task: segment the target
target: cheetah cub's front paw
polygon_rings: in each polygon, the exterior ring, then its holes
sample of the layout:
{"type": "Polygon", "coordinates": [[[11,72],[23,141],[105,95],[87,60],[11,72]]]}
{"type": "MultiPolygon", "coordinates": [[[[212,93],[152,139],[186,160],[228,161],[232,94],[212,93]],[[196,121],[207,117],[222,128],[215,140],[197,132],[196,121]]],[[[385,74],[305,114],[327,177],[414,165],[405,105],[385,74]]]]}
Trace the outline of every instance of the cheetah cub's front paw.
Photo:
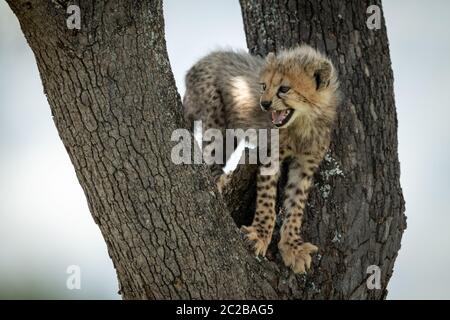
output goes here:
{"type": "Polygon", "coordinates": [[[285,265],[290,268],[296,273],[305,273],[310,267],[312,259],[310,255],[318,251],[318,247],[308,242],[303,243],[299,243],[299,241],[289,242],[284,241],[279,243],[278,247],[282,256],[285,265]]]}
{"type": "Polygon", "coordinates": [[[245,235],[246,241],[252,245],[255,253],[257,255],[265,256],[270,242],[270,237],[266,236],[264,236],[264,230],[261,230],[254,226],[243,226],[242,225],[241,230],[245,235]]]}

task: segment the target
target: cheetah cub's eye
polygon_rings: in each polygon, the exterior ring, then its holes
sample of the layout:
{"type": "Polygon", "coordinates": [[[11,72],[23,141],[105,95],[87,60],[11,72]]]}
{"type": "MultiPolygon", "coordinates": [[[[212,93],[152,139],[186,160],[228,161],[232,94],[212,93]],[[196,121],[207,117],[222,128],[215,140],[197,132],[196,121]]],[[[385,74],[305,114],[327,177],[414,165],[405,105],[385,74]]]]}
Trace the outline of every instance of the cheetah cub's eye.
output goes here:
{"type": "Polygon", "coordinates": [[[266,89],[266,84],[264,83],[260,83],[261,89],[263,91],[267,90],[266,89]]]}
{"type": "Polygon", "coordinates": [[[291,88],[288,86],[280,86],[278,92],[284,94],[288,92],[291,88]]]}

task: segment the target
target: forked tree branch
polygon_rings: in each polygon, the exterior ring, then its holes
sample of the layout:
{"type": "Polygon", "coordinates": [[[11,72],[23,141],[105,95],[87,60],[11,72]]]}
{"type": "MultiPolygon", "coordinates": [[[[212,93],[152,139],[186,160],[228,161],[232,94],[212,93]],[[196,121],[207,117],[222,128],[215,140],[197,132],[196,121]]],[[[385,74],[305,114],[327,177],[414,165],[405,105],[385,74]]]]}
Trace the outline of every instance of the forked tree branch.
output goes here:
{"type": "MultiPolygon", "coordinates": [[[[322,259],[314,261],[313,272],[305,276],[295,276],[280,263],[276,255],[269,261],[255,259],[242,242],[238,229],[204,166],[175,165],[171,160],[171,133],[182,126],[181,105],[169,63],[165,42],[161,1],[112,0],[108,1],[77,1],[81,14],[81,30],[68,30],[65,2],[38,0],[8,0],[35,55],[45,92],[61,139],[70,157],[94,218],[101,231],[116,269],[123,299],[234,298],[378,298],[383,296],[404,228],[403,203],[398,177],[395,112],[392,87],[392,78],[385,28],[372,35],[363,28],[362,5],[344,5],[337,1],[326,1],[330,7],[315,8],[313,4],[296,1],[283,2],[241,1],[249,46],[252,52],[264,53],[282,45],[290,45],[301,39],[327,45],[327,51],[338,63],[346,98],[331,152],[345,175],[336,174],[335,160],[329,160],[332,167],[312,197],[307,222],[307,235],[320,244],[322,259]],[[383,290],[370,294],[363,286],[367,263],[379,265],[383,271],[383,290]],[[327,197],[319,190],[326,185],[330,186],[327,197]],[[338,20],[339,11],[346,15],[346,22],[338,20]]],[[[240,202],[237,193],[246,183],[232,182],[234,190],[225,192],[232,212],[250,212],[251,196],[240,202]]],[[[251,182],[251,168],[242,172],[243,181],[251,182]]]]}

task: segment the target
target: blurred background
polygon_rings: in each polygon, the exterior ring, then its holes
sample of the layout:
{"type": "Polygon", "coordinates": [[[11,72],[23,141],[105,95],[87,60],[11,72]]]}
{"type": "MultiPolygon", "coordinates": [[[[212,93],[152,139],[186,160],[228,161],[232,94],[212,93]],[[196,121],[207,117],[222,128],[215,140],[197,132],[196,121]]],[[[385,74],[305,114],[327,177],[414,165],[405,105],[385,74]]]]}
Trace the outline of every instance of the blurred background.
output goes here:
{"type": "MultiPolygon", "coordinates": [[[[24,38],[16,18],[5,2],[1,0],[0,5],[0,299],[24,298],[73,299],[119,299],[116,275],[99,230],[90,216],[85,198],[67,154],[57,134],[43,90],[34,57],[24,38]],[[81,290],[70,290],[66,288],[67,268],[72,265],[79,266],[81,271],[81,290]]],[[[450,131],[448,120],[450,116],[449,60],[450,42],[450,1],[397,0],[384,2],[383,12],[386,20],[395,79],[395,90],[399,124],[399,153],[401,165],[401,181],[406,202],[408,225],[390,284],[388,299],[450,299],[450,170],[450,131]]],[[[195,61],[211,50],[223,47],[246,48],[239,1],[199,0],[182,1],[166,0],[164,4],[166,23],[166,36],[170,59],[180,93],[184,92],[184,74],[195,61]]]]}

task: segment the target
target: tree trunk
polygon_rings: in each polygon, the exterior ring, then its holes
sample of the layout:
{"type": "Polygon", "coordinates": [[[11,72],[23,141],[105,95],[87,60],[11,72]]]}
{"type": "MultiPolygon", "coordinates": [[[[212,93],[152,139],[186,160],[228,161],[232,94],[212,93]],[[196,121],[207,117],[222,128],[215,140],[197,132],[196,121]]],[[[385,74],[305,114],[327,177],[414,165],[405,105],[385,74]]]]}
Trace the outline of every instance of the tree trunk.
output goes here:
{"type": "MultiPolygon", "coordinates": [[[[369,38],[359,37],[362,58],[353,57],[343,48],[329,48],[332,57],[346,59],[338,68],[355,74],[342,74],[343,87],[349,96],[343,108],[333,147],[333,155],[339,163],[345,176],[330,175],[328,183],[332,188],[327,200],[315,191],[311,201],[315,209],[308,214],[308,235],[321,246],[322,259],[314,263],[313,272],[306,276],[295,276],[276,259],[271,261],[255,259],[243,244],[238,230],[215,187],[205,165],[176,165],[171,161],[172,131],[183,126],[180,100],[177,93],[166,50],[161,1],[112,0],[108,1],[78,1],[81,13],[81,30],[69,30],[66,24],[68,1],[44,1],[8,0],[34,53],[56,127],[74,166],[77,176],[86,196],[93,218],[100,228],[117,272],[122,296],[126,299],[235,298],[328,298],[369,297],[364,287],[365,264],[378,264],[383,270],[383,289],[390,275],[404,225],[396,145],[396,122],[392,91],[392,79],[384,29],[369,38]],[[340,242],[332,242],[333,231],[341,233],[340,242]],[[372,92],[376,97],[362,99],[365,92],[372,92]],[[370,70],[370,77],[365,77],[365,69],[370,70]],[[356,90],[350,90],[351,82],[356,90]]],[[[268,8],[257,6],[250,10],[251,2],[246,0],[243,5],[248,30],[249,15],[264,17],[268,8]]],[[[349,32],[339,37],[355,37],[349,32]]],[[[293,33],[293,43],[301,36],[293,33]]],[[[370,297],[383,296],[383,290],[370,297]]],[[[260,53],[272,47],[260,47],[260,53]]],[[[349,7],[345,12],[355,12],[349,7]]],[[[287,8],[280,8],[283,15],[287,8]]]]}
{"type": "Polygon", "coordinates": [[[315,178],[315,187],[309,198],[305,219],[304,238],[319,246],[321,258],[311,277],[311,282],[319,292],[308,292],[302,297],[313,298],[383,298],[387,295],[386,287],[391,276],[403,232],[406,227],[406,219],[404,215],[404,202],[399,180],[400,172],[397,148],[397,123],[393,87],[393,79],[386,28],[383,19],[380,30],[370,30],[365,23],[371,14],[366,13],[368,6],[375,4],[381,8],[381,1],[339,1],[335,0],[313,1],[292,0],[288,1],[278,1],[240,0],[249,50],[253,53],[262,55],[303,42],[314,46],[327,54],[333,61],[339,73],[343,100],[340,106],[336,128],[333,134],[331,150],[323,162],[319,173],[315,178]],[[371,265],[377,265],[381,271],[381,290],[368,290],[366,285],[367,269],[371,265]]]}

